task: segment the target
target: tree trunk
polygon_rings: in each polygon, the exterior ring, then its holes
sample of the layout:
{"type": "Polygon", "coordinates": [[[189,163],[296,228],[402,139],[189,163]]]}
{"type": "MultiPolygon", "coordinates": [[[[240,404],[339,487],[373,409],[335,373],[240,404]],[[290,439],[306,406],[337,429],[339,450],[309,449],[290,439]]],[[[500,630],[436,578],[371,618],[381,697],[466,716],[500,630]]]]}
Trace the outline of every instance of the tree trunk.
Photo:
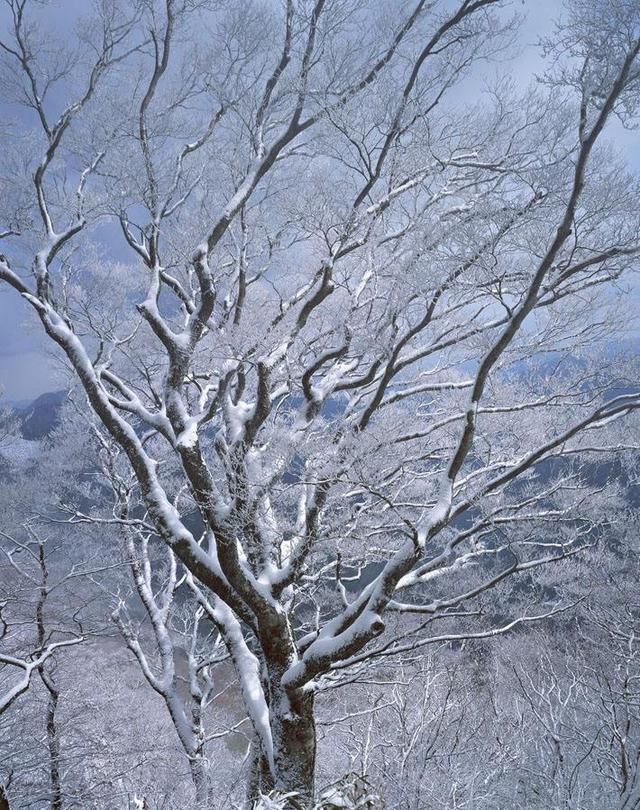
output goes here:
{"type": "Polygon", "coordinates": [[[287,694],[282,694],[276,702],[278,708],[273,712],[271,725],[273,738],[275,776],[275,789],[282,793],[296,793],[296,798],[290,800],[290,806],[295,809],[313,807],[316,746],[316,735],[313,693],[298,689],[287,694]]]}
{"type": "Polygon", "coordinates": [[[190,765],[191,775],[195,791],[195,810],[209,810],[209,787],[206,763],[202,756],[197,755],[190,760],[190,765]]]}
{"type": "Polygon", "coordinates": [[[250,758],[249,776],[247,781],[246,804],[246,809],[251,810],[259,799],[261,794],[267,794],[273,790],[274,786],[273,776],[270,769],[269,763],[263,755],[259,741],[256,736],[252,741],[249,754],[250,758]]]}
{"type": "Polygon", "coordinates": [[[0,785],[0,810],[10,810],[10,806],[4,785],[0,785]]]}
{"type": "Polygon", "coordinates": [[[62,810],[63,806],[62,799],[62,792],[60,778],[60,744],[56,722],[56,713],[59,697],[59,693],[50,675],[43,670],[41,673],[43,681],[49,693],[47,708],[47,739],[49,754],[49,771],[51,795],[51,810],[62,810]]]}
{"type": "Polygon", "coordinates": [[[313,694],[297,690],[292,696],[281,692],[278,699],[272,701],[271,720],[275,776],[271,772],[268,762],[261,754],[259,741],[255,740],[252,744],[250,772],[245,806],[251,810],[262,795],[267,795],[274,791],[278,794],[293,794],[286,806],[292,810],[306,810],[313,807],[316,745],[316,733],[313,709],[313,694]],[[274,712],[274,705],[280,708],[274,712]]]}
{"type": "Polygon", "coordinates": [[[269,717],[273,754],[273,774],[261,768],[262,774],[260,789],[265,795],[271,788],[279,794],[294,794],[287,806],[296,810],[313,808],[316,746],[316,733],[314,713],[314,693],[312,689],[283,687],[282,681],[292,662],[297,659],[298,654],[288,618],[282,613],[275,611],[259,617],[259,637],[264,656],[262,676],[263,687],[269,708],[269,717]]]}

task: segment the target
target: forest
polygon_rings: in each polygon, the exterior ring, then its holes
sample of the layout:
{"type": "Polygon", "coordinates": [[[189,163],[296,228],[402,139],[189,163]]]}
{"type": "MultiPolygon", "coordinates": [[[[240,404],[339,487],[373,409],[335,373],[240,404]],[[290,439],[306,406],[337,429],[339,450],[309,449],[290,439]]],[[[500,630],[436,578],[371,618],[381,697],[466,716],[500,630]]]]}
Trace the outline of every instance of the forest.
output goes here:
{"type": "Polygon", "coordinates": [[[0,0],[0,323],[0,371],[10,359],[21,372],[0,374],[0,810],[640,810],[640,431],[640,283],[640,0],[173,0],[0,0]],[[39,396],[19,397],[19,375],[39,396]]]}

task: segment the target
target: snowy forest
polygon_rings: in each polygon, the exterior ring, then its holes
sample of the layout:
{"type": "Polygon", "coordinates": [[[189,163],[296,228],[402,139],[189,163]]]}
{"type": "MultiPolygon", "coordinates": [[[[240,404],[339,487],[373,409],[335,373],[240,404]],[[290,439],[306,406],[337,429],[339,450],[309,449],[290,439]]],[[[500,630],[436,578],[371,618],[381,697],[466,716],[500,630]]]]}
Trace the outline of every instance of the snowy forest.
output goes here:
{"type": "Polygon", "coordinates": [[[0,428],[0,810],[640,810],[640,374],[640,0],[54,0],[0,0],[0,371],[0,428]],[[17,378],[29,380],[31,396],[20,396],[17,378]]]}

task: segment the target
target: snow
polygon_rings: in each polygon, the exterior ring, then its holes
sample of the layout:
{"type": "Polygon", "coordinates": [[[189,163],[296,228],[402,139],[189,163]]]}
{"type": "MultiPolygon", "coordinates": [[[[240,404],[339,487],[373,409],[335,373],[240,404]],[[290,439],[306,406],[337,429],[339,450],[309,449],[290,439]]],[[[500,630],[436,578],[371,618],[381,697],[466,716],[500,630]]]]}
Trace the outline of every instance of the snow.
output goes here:
{"type": "Polygon", "coordinates": [[[294,663],[283,676],[282,680],[283,686],[301,685],[305,678],[308,667],[321,664],[327,660],[339,660],[347,648],[357,642],[359,638],[364,638],[372,634],[376,635],[376,626],[384,628],[381,616],[373,610],[365,609],[348,628],[334,636],[330,635],[319,635],[309,646],[305,651],[301,660],[294,663]]]}
{"type": "Polygon", "coordinates": [[[275,773],[273,757],[273,745],[269,720],[269,710],[261,684],[259,661],[246,644],[240,624],[228,606],[219,599],[214,597],[211,614],[222,631],[225,642],[228,646],[240,679],[240,685],[246,709],[254,728],[260,739],[264,752],[271,767],[275,773]]]}
{"type": "Polygon", "coordinates": [[[437,527],[446,522],[451,511],[453,495],[453,482],[445,475],[441,480],[439,497],[435,504],[428,513],[427,518],[418,525],[418,544],[421,549],[425,548],[428,537],[433,528],[437,527]]]}
{"type": "Polygon", "coordinates": [[[11,436],[3,439],[0,449],[0,456],[13,465],[24,465],[38,458],[41,452],[40,442],[27,440],[20,437],[15,437],[11,436]]]}
{"type": "Polygon", "coordinates": [[[234,404],[231,397],[228,393],[225,398],[225,417],[227,425],[228,437],[229,443],[233,445],[241,442],[244,437],[246,424],[251,418],[255,411],[255,405],[241,400],[234,404]]]}
{"type": "Polygon", "coordinates": [[[182,432],[176,437],[176,447],[181,448],[190,449],[195,447],[198,442],[198,420],[191,416],[187,421],[186,425],[182,432]]]}

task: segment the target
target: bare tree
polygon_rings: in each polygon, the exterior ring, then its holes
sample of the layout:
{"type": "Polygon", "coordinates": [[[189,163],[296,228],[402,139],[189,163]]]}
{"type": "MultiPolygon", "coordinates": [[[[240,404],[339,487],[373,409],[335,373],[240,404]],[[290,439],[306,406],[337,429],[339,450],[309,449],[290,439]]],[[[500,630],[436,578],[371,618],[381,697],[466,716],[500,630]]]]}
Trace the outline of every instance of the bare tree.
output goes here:
{"type": "Polygon", "coordinates": [[[206,746],[214,739],[219,739],[244,724],[245,717],[229,729],[214,731],[207,729],[205,716],[206,710],[216,697],[214,670],[216,665],[226,660],[228,656],[218,633],[206,632],[203,620],[211,609],[202,596],[205,607],[199,606],[194,609],[187,603],[179,612],[175,602],[178,581],[176,560],[169,551],[167,564],[154,572],[149,552],[149,536],[141,535],[137,548],[133,535],[134,529],[128,529],[127,541],[135,587],[151,626],[154,643],[151,652],[158,660],[158,667],[154,666],[153,657],[145,652],[139,629],[132,620],[126,618],[126,602],[121,600],[113,616],[129,648],[136,658],[149,685],[162,697],[189,762],[189,767],[195,791],[195,808],[206,808],[210,806],[209,759],[206,746]]]}
{"type": "Polygon", "coordinates": [[[275,788],[297,806],[310,806],[315,789],[315,693],[324,683],[352,678],[371,661],[442,641],[489,637],[565,609],[563,601],[508,616],[510,602],[495,595],[547,564],[564,562],[592,542],[609,517],[593,504],[607,500],[589,477],[589,464],[638,448],[619,420],[640,408],[623,365],[616,367],[609,342],[626,319],[620,281],[638,255],[638,182],[601,138],[610,121],[633,122],[640,83],[640,11],[626,0],[575,2],[548,47],[550,70],[539,89],[520,94],[497,81],[477,104],[455,102],[484,61],[509,44],[515,28],[502,0],[384,4],[344,0],[286,1],[282,7],[182,1],[100,2],[94,21],[82,23],[73,60],[61,60],[27,0],[6,0],[12,29],[1,41],[6,75],[36,120],[26,171],[11,174],[18,189],[32,190],[31,218],[17,237],[12,222],[25,219],[22,199],[4,213],[7,250],[0,260],[0,278],[27,301],[79,380],[105,443],[115,448],[133,476],[129,496],[144,511],[112,518],[134,528],[143,524],[166,543],[198,588],[236,669],[255,743],[251,798],[275,788]],[[135,264],[117,263],[114,222],[135,264]]]}
{"type": "MultiPolygon", "coordinates": [[[[60,738],[55,715],[60,694],[55,681],[55,654],[62,649],[78,644],[85,639],[75,632],[65,632],[55,625],[49,626],[47,615],[51,587],[45,542],[32,531],[23,542],[0,531],[1,550],[15,581],[2,587],[3,595],[0,613],[0,641],[9,648],[32,646],[32,650],[23,657],[0,650],[0,663],[4,677],[7,670],[22,672],[18,680],[12,674],[7,682],[3,676],[3,692],[0,696],[0,715],[7,711],[30,686],[35,675],[39,676],[47,691],[46,720],[46,735],[48,755],[47,770],[51,810],[62,810],[62,789],[60,773],[60,738]],[[30,639],[31,633],[23,630],[29,619],[35,628],[35,639],[30,639]],[[24,615],[24,604],[34,608],[34,614],[28,618],[24,615]],[[72,637],[60,638],[60,634],[72,637]]],[[[1,796],[8,806],[8,798],[3,785],[1,796]]],[[[2,565],[5,574],[8,566],[2,565]]]]}
{"type": "MultiPolygon", "coordinates": [[[[76,633],[72,633],[72,638],[54,640],[57,628],[48,629],[45,615],[50,591],[49,574],[45,543],[29,525],[20,530],[25,539],[18,539],[0,528],[0,552],[4,558],[2,583],[0,587],[0,641],[4,649],[0,649],[0,664],[4,673],[19,674],[18,680],[11,676],[0,698],[0,716],[30,687],[33,676],[38,674],[49,691],[52,703],[50,704],[52,731],[56,697],[54,681],[48,671],[56,652],[61,648],[76,644],[84,640],[76,633]],[[32,603],[33,607],[32,621],[35,628],[35,639],[26,639],[22,629],[25,619],[22,613],[23,605],[32,603]],[[21,654],[16,650],[29,647],[29,652],[21,654]],[[13,646],[14,654],[8,652],[13,646]]],[[[15,439],[18,431],[16,417],[10,408],[0,410],[0,448],[15,439]]],[[[10,477],[13,472],[10,464],[3,474],[10,477]]]]}

